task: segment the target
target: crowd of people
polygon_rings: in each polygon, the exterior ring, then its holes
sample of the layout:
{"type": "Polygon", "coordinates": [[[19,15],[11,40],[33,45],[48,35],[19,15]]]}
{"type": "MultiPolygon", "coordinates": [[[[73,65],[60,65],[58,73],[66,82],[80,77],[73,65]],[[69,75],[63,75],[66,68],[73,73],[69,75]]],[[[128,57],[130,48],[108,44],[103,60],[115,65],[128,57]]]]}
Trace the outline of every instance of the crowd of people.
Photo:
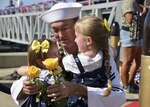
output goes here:
{"type": "MultiPolygon", "coordinates": [[[[49,0],[42,2],[42,1],[38,3],[28,4],[30,5],[24,5],[23,0],[16,0],[14,4],[14,0],[9,0],[7,7],[6,5],[4,9],[0,9],[0,15],[14,14],[17,13],[24,13],[37,11],[41,11],[45,10],[45,11],[51,8],[49,7],[54,4],[59,2],[63,2],[63,0],[49,0]]],[[[83,5],[89,5],[103,3],[115,1],[119,1],[117,0],[108,0],[110,1],[104,0],[90,0],[92,1],[84,0],[78,0],[75,2],[78,2],[82,4],[83,5]]],[[[65,0],[65,2],[74,2],[74,0],[65,0]]]]}
{"type": "MultiPolygon", "coordinates": [[[[40,91],[41,87],[39,85],[31,83],[26,75],[27,68],[32,65],[36,66],[42,69],[41,75],[45,74],[44,78],[47,77],[48,73],[45,73],[46,69],[42,62],[47,58],[52,58],[59,57],[60,64],[63,69],[63,74],[65,74],[64,80],[59,83],[55,84],[51,84],[47,86],[46,90],[46,94],[49,99],[51,103],[44,101],[45,102],[40,102],[40,107],[55,107],[54,102],[67,98],[65,105],[65,107],[119,107],[126,102],[126,93],[139,93],[139,88],[135,81],[136,73],[140,71],[141,63],[141,59],[143,39],[143,27],[144,21],[148,8],[144,6],[144,0],[129,0],[131,1],[124,0],[122,6],[121,26],[120,35],[121,47],[123,51],[122,56],[121,71],[118,72],[114,56],[114,49],[109,45],[109,41],[110,27],[106,19],[102,19],[95,16],[86,16],[79,18],[80,11],[83,6],[79,3],[59,3],[55,4],[52,8],[40,15],[40,18],[51,26],[52,32],[54,38],[48,38],[47,41],[49,41],[50,46],[48,50],[45,54],[41,54],[42,50],[41,45],[39,45],[39,52],[36,52],[32,47],[34,41],[32,42],[28,52],[28,64],[30,65],[19,67],[18,72],[22,77],[14,82],[11,87],[11,94],[14,100],[18,106],[25,107],[29,105],[32,107],[33,101],[28,102],[31,98],[32,95],[37,95],[40,91]],[[44,104],[46,106],[41,106],[44,104]]],[[[45,40],[37,40],[41,43],[45,40]]],[[[43,97],[39,100],[43,101],[43,97]]],[[[9,91],[6,92],[10,93],[9,91]]]]}
{"type": "Polygon", "coordinates": [[[41,11],[48,10],[52,4],[53,4],[57,1],[53,1],[49,0],[45,2],[42,2],[30,4],[26,5],[28,4],[23,3],[23,0],[14,0],[16,1],[12,0],[9,0],[8,5],[1,9],[0,10],[0,15],[14,14],[17,13],[25,13],[30,12],[41,11]]]}
{"type": "Polygon", "coordinates": [[[9,2],[8,6],[5,7],[5,8],[7,11],[6,15],[7,14],[15,14],[16,12],[15,8],[17,8],[23,5],[23,4],[22,0],[16,0],[15,4],[13,1],[14,0],[9,0],[9,2]]]}

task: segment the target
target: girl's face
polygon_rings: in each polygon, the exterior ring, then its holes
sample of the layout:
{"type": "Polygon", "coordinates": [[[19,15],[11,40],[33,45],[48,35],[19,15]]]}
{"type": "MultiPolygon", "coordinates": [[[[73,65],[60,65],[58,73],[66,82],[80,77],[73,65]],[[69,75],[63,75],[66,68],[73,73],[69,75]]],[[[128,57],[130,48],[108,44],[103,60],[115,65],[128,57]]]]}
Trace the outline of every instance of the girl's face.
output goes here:
{"type": "Polygon", "coordinates": [[[87,43],[88,42],[87,37],[76,31],[75,32],[76,36],[75,41],[78,47],[78,51],[82,53],[86,52],[88,48],[87,43]]]}

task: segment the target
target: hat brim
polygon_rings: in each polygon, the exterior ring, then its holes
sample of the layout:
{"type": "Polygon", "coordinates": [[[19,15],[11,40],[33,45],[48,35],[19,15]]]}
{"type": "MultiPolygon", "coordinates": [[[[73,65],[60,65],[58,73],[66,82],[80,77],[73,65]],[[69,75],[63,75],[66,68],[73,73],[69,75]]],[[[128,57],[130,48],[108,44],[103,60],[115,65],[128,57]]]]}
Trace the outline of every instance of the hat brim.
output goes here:
{"type": "Polygon", "coordinates": [[[60,7],[56,8],[52,8],[44,13],[40,15],[40,18],[47,23],[50,23],[63,20],[69,19],[77,17],[79,17],[79,15],[82,5],[77,5],[79,6],[74,7],[76,6],[71,6],[73,7],[70,6],[62,8],[60,7]]]}

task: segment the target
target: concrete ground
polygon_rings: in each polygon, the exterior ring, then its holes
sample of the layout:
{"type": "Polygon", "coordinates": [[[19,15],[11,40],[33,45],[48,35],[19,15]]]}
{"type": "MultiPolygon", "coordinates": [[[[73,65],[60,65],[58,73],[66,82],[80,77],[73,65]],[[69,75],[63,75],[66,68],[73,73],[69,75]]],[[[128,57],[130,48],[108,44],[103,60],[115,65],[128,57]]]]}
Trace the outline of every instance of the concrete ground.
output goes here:
{"type": "Polygon", "coordinates": [[[134,94],[126,93],[126,97],[127,99],[126,103],[121,106],[122,107],[123,107],[128,104],[132,102],[133,101],[137,101],[139,98],[139,94],[134,94]]]}
{"type": "Polygon", "coordinates": [[[0,92],[0,103],[2,106],[0,107],[18,107],[13,100],[11,96],[2,92],[0,92]]]}
{"type": "MultiPolygon", "coordinates": [[[[13,100],[11,96],[4,93],[0,92],[0,104],[4,106],[2,107],[17,107],[17,106],[13,100]]],[[[139,95],[137,94],[132,94],[126,93],[127,101],[125,104],[120,107],[124,107],[124,106],[132,101],[138,100],[139,99],[139,95]]],[[[19,68],[0,68],[0,77],[3,76],[10,74],[14,72],[14,70],[17,70],[19,68]]],[[[7,83],[11,83],[14,81],[10,80],[0,80],[0,83],[9,84],[7,83]]]]}
{"type": "MultiPolygon", "coordinates": [[[[0,105],[3,105],[0,107],[18,107],[15,103],[11,96],[11,95],[6,94],[2,92],[0,92],[0,105]]],[[[18,69],[16,68],[0,68],[0,77],[3,76],[9,75],[10,74],[14,72],[14,70],[18,69]]],[[[10,84],[14,81],[10,80],[0,80],[0,83],[3,83],[4,85],[11,86],[7,84],[10,84]]]]}

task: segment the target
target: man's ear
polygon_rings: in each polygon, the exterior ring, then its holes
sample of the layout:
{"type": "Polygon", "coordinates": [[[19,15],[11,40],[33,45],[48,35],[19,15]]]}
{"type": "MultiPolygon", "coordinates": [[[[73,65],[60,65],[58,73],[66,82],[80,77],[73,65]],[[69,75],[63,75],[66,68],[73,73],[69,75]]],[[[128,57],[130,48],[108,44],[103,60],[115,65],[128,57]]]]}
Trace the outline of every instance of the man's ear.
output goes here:
{"type": "Polygon", "coordinates": [[[87,45],[91,45],[92,43],[93,42],[91,37],[89,35],[87,38],[87,45]]]}

